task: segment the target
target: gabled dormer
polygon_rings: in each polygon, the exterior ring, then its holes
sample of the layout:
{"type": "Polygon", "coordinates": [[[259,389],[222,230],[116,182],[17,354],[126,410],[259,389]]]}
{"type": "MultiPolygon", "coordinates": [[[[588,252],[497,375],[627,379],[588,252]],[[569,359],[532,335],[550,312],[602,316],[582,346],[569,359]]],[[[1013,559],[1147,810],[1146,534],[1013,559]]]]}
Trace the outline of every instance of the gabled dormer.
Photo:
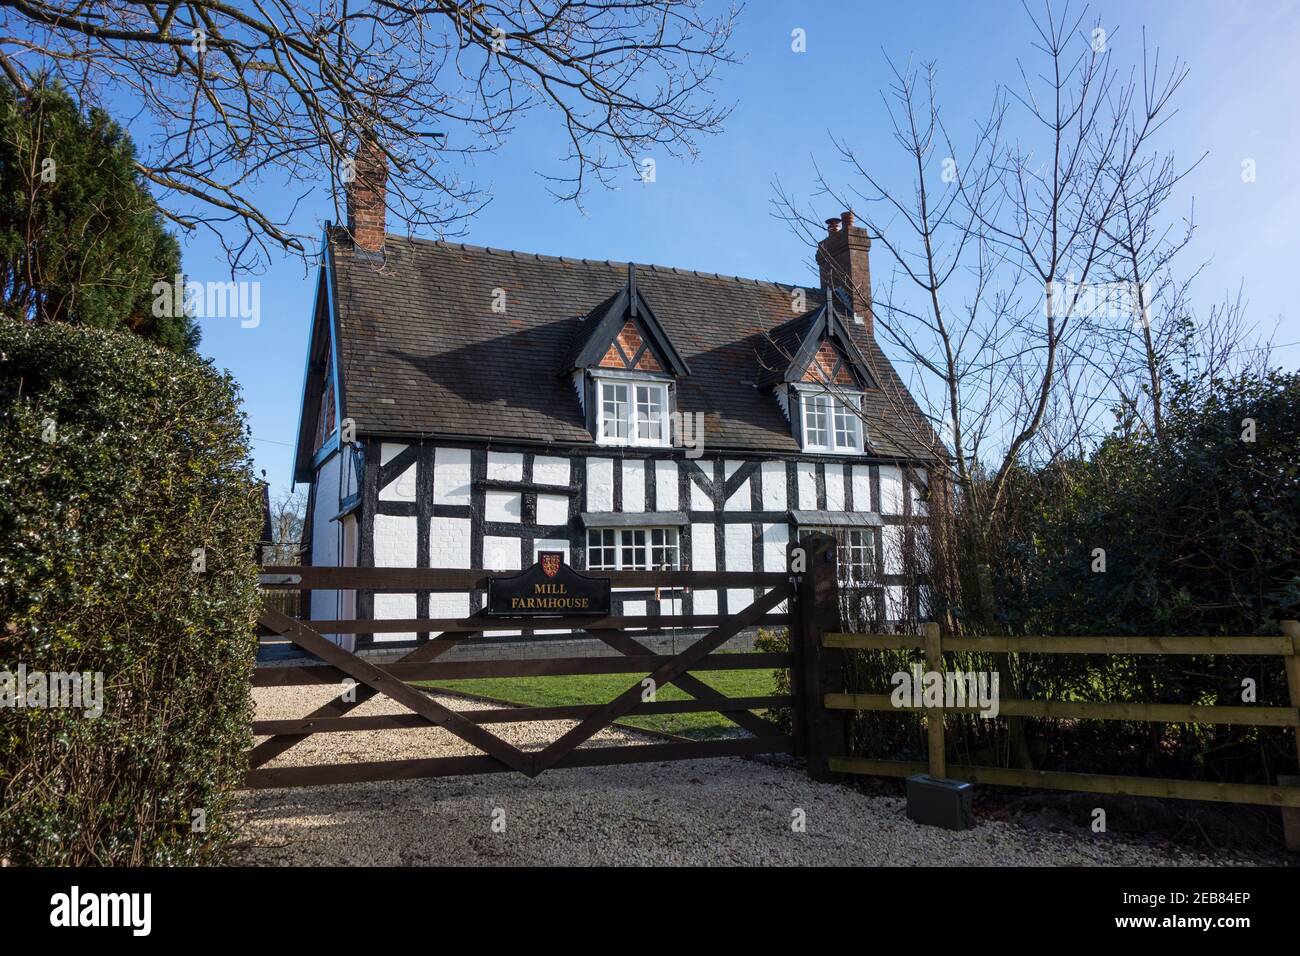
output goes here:
{"type": "Polygon", "coordinates": [[[561,373],[570,376],[584,409],[587,425],[598,444],[633,446],[668,446],[671,442],[671,414],[676,405],[676,381],[690,370],[637,286],[635,266],[629,264],[627,281],[619,292],[596,308],[582,323],[561,373]]]}
{"type": "Polygon", "coordinates": [[[869,442],[862,413],[863,401],[868,391],[878,388],[865,359],[849,333],[842,316],[845,311],[838,294],[827,289],[823,305],[770,331],[759,359],[763,367],[757,384],[770,388],[792,426],[792,432],[804,451],[823,454],[864,454],[869,442]]]}

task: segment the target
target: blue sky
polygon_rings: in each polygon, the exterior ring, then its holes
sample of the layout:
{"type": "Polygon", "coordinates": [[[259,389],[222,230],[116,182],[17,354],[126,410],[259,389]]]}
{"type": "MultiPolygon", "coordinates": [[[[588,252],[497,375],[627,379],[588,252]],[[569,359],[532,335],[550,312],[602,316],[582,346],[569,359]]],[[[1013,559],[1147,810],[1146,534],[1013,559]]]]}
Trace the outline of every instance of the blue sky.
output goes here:
{"type": "MultiPolygon", "coordinates": [[[[462,241],[529,252],[653,263],[766,279],[816,284],[809,248],[772,214],[773,181],[806,198],[813,192],[811,154],[828,157],[828,130],[846,137],[870,159],[893,163],[880,93],[891,81],[885,58],[937,62],[941,105],[950,128],[959,133],[986,112],[996,84],[1016,80],[1016,58],[1030,59],[1030,24],[1019,3],[920,2],[907,4],[821,0],[800,3],[751,1],[740,19],[733,45],[744,61],[723,72],[715,93],[736,108],[721,134],[704,139],[696,162],[656,154],[656,183],[641,184],[630,168],[621,188],[589,193],[581,210],[550,197],[537,170],[557,171],[562,148],[550,115],[540,110],[524,123],[504,149],[478,159],[468,174],[492,191],[493,203],[470,223],[462,241]],[[807,53],[791,52],[791,30],[806,30],[807,53]]],[[[1249,317],[1280,344],[1300,342],[1300,312],[1288,298],[1300,247],[1300,124],[1296,118],[1300,76],[1300,8],[1289,0],[1238,3],[1170,2],[1093,4],[1088,9],[1108,29],[1113,54],[1128,63],[1139,55],[1144,26],[1150,44],[1185,60],[1192,71],[1178,98],[1179,113],[1160,136],[1186,162],[1209,153],[1183,184],[1176,202],[1189,210],[1194,202],[1198,232],[1181,260],[1185,268],[1208,261],[1195,286],[1195,301],[1206,306],[1244,282],[1249,317]],[[1255,160],[1257,181],[1242,183],[1242,160],[1255,160]]],[[[301,261],[286,257],[261,275],[261,323],[247,330],[231,319],[204,320],[202,351],[241,382],[257,460],[276,490],[288,484],[313,286],[301,261]]],[[[324,184],[264,183],[260,195],[270,207],[313,187],[320,200],[300,203],[294,226],[315,233],[330,212],[324,184]]],[[[224,259],[211,241],[200,235],[185,246],[185,272],[196,280],[229,278],[224,259]]],[[[1290,369],[1300,363],[1300,345],[1280,348],[1273,360],[1290,369]]]]}

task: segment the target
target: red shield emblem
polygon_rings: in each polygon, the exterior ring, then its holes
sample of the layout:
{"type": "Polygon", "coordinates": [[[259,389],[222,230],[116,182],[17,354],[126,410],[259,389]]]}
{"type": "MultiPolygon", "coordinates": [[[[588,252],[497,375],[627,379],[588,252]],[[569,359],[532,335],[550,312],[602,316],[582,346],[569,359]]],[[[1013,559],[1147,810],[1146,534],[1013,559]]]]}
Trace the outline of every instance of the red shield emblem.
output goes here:
{"type": "Polygon", "coordinates": [[[555,577],[563,561],[563,554],[560,552],[541,552],[539,555],[539,562],[544,573],[549,577],[555,577]]]}

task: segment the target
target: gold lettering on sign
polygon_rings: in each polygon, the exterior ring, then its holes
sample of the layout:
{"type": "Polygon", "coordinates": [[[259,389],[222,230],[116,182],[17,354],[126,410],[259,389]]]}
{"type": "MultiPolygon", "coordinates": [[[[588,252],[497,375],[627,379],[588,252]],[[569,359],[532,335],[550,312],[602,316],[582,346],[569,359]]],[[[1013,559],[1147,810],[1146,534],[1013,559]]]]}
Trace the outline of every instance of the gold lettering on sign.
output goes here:
{"type": "MultiPolygon", "coordinates": [[[[516,593],[491,592],[491,613],[498,614],[524,616],[562,616],[573,613],[607,613],[607,595],[594,596],[580,593],[585,589],[579,584],[577,593],[571,593],[566,582],[553,580],[533,581],[513,583],[520,590],[516,593]]],[[[497,585],[503,589],[510,585],[497,585]]]]}
{"type": "Polygon", "coordinates": [[[516,597],[511,598],[510,610],[576,610],[585,609],[590,606],[588,597],[516,597]]]}

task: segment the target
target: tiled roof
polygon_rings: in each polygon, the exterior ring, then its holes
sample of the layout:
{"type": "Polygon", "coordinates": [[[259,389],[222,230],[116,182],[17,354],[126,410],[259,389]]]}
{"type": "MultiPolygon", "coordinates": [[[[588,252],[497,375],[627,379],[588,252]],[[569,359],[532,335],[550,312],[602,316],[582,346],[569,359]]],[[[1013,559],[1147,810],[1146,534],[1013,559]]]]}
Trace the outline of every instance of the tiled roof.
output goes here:
{"type": "Polygon", "coordinates": [[[814,308],[810,311],[771,328],[758,349],[758,368],[756,379],[760,386],[774,386],[784,381],[789,367],[796,355],[816,316],[818,309],[814,308]]]}
{"type": "MultiPolygon", "coordinates": [[[[573,383],[558,375],[584,324],[627,283],[626,263],[561,258],[389,235],[382,262],[355,253],[347,238],[331,233],[344,408],[361,434],[404,436],[468,436],[492,439],[592,444],[573,383]],[[492,310],[498,289],[504,291],[505,313],[492,310]]],[[[767,375],[760,356],[772,349],[766,333],[789,320],[795,286],[640,264],[636,268],[638,287],[689,366],[690,374],[679,380],[678,405],[682,411],[705,413],[705,447],[791,453],[799,450],[770,387],[757,384],[767,375]]],[[[931,431],[892,368],[865,329],[854,326],[851,333],[882,388],[868,394],[864,404],[871,450],[885,456],[933,458],[931,431]]],[[[822,303],[821,290],[804,288],[808,309],[822,303]]]]}

